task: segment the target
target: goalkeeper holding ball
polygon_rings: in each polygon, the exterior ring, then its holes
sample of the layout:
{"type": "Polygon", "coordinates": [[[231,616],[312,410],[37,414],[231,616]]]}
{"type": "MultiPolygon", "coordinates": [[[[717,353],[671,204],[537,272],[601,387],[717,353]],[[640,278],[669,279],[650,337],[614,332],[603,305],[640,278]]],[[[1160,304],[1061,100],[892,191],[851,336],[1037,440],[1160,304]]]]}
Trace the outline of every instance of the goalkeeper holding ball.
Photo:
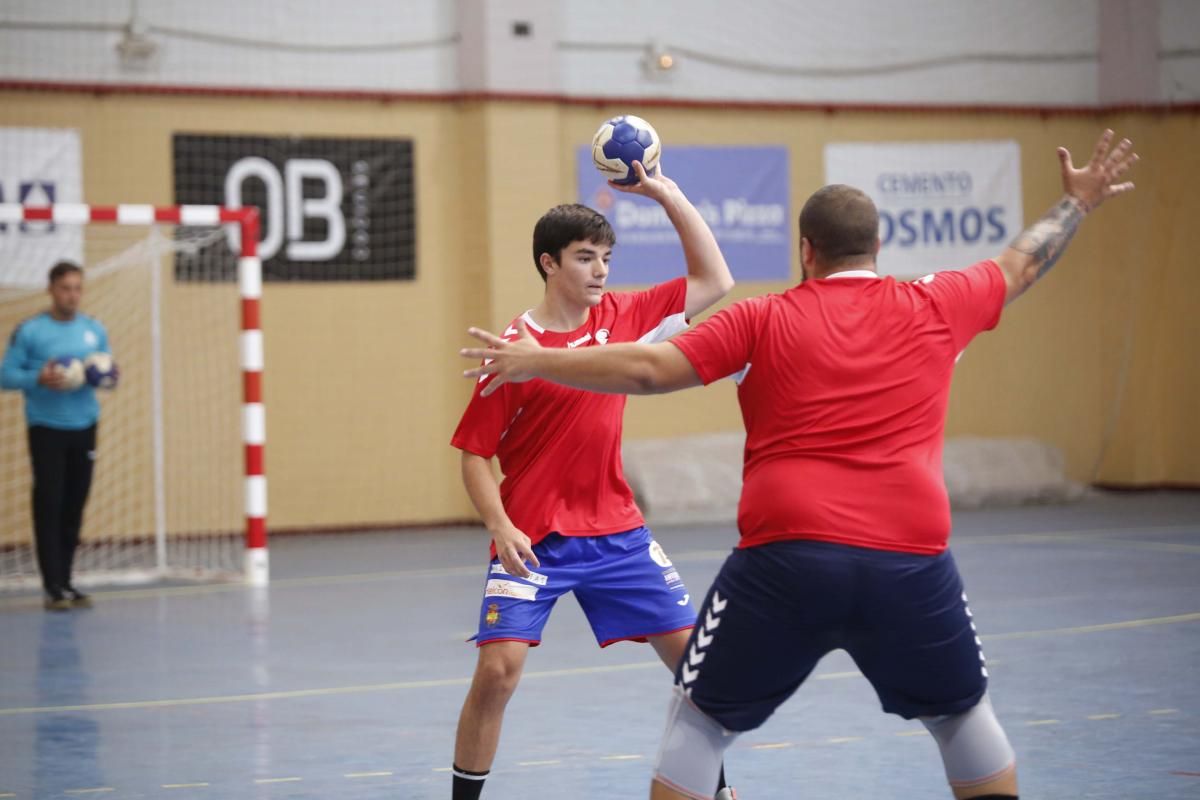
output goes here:
{"type": "Polygon", "coordinates": [[[99,408],[93,385],[114,386],[116,377],[103,324],[78,311],[83,291],[83,270],[73,262],[62,261],[49,270],[50,308],[20,323],[13,332],[0,367],[0,388],[23,391],[33,474],[33,516],[38,562],[46,594],[45,607],[56,612],[90,605],[90,599],[72,586],[71,572],[94,467],[99,408]]]}

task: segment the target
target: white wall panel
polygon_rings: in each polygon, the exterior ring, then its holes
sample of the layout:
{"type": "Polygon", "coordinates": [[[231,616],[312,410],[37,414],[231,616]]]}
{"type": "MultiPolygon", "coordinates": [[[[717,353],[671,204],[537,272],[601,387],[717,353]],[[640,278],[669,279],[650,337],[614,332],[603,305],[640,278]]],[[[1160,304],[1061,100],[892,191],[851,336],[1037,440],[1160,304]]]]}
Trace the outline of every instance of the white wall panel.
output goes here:
{"type": "MultiPolygon", "coordinates": [[[[518,50],[545,60],[545,71],[529,91],[585,96],[763,100],[768,102],[1089,105],[1098,103],[1099,0],[904,0],[741,0],[608,0],[604,3],[562,0],[547,14],[544,0],[528,0],[529,15],[545,22],[536,28],[536,40],[553,44],[518,50]],[[676,67],[666,74],[645,70],[644,55],[655,41],[675,54],[676,67]]],[[[241,0],[140,0],[137,17],[159,53],[139,69],[122,64],[115,49],[135,4],[130,0],[7,0],[0,9],[0,79],[413,92],[454,92],[465,88],[459,69],[460,19],[478,0],[299,0],[246,3],[241,0]]],[[[1160,5],[1162,100],[1200,100],[1200,1],[1156,0],[1160,5]]],[[[506,0],[501,14],[476,11],[490,38],[509,35],[507,18],[522,13],[522,0],[506,0]]],[[[490,61],[491,78],[473,84],[522,91],[502,78],[513,70],[490,61]]]]}

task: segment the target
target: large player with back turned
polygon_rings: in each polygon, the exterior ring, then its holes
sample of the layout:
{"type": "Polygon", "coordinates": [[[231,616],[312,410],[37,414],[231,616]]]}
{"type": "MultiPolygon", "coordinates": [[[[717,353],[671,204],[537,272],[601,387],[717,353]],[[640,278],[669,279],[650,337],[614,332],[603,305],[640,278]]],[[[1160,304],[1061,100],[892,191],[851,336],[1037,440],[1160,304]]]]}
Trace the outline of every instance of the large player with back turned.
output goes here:
{"type": "Polygon", "coordinates": [[[742,540],[720,571],[701,609],[700,620],[681,665],[650,797],[704,799],[726,748],[738,733],[757,728],[800,686],[823,655],[838,647],[850,653],[889,713],[922,720],[937,743],[955,798],[1011,800],[1017,796],[1015,756],[988,700],[986,666],[956,566],[948,548],[950,509],[941,473],[941,450],[949,386],[956,357],[976,334],[996,326],[1005,307],[1053,267],[1083,219],[1109,197],[1133,189],[1119,179],[1137,158],[1128,139],[1112,147],[1112,131],[1105,131],[1086,166],[1076,170],[1065,148],[1058,149],[1065,197],[994,259],[906,284],[877,276],[878,213],[867,195],[849,186],[826,186],[807,200],[799,220],[804,282],[785,293],[743,300],[668,343],[621,345],[585,353],[542,349],[528,336],[509,341],[472,329],[490,348],[463,350],[466,357],[490,359],[467,375],[491,375],[490,391],[535,377],[600,392],[663,393],[734,376],[747,433],[743,487],[738,520],[742,540]]]}

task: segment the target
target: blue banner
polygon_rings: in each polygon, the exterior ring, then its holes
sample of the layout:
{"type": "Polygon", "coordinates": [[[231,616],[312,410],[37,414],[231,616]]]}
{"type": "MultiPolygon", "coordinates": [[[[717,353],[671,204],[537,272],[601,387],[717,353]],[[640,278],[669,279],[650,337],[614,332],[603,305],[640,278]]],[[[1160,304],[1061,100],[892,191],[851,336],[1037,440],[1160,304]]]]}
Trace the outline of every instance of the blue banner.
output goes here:
{"type": "MultiPolygon", "coordinates": [[[[664,173],[677,183],[707,221],[713,231],[736,280],[789,281],[792,243],[790,233],[793,223],[789,211],[789,172],[787,150],[783,147],[671,147],[663,150],[664,173]]],[[[590,145],[577,149],[578,201],[606,215],[617,236],[609,279],[609,285],[653,284],[687,274],[682,249],[675,231],[661,206],[653,200],[611,189],[593,164],[590,145]]]]}

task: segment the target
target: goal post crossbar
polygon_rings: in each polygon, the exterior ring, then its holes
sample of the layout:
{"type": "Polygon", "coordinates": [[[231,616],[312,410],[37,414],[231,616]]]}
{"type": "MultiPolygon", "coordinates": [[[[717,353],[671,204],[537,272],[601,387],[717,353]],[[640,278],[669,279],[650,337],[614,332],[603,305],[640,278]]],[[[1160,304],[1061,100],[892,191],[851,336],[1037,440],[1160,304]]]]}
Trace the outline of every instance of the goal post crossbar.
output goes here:
{"type": "Polygon", "coordinates": [[[260,228],[260,213],[256,207],[231,208],[212,205],[190,205],[162,206],[125,204],[109,206],[82,204],[58,204],[43,206],[0,203],[0,225],[33,222],[76,224],[100,223],[149,226],[158,223],[192,226],[210,226],[237,225],[239,230],[238,281],[241,300],[240,354],[243,398],[242,417],[242,437],[244,452],[245,580],[251,586],[267,585],[269,576],[266,520],[267,508],[267,488],[264,464],[265,428],[265,409],[262,396],[263,342],[260,321],[260,304],[262,288],[262,267],[257,252],[260,228]]]}

